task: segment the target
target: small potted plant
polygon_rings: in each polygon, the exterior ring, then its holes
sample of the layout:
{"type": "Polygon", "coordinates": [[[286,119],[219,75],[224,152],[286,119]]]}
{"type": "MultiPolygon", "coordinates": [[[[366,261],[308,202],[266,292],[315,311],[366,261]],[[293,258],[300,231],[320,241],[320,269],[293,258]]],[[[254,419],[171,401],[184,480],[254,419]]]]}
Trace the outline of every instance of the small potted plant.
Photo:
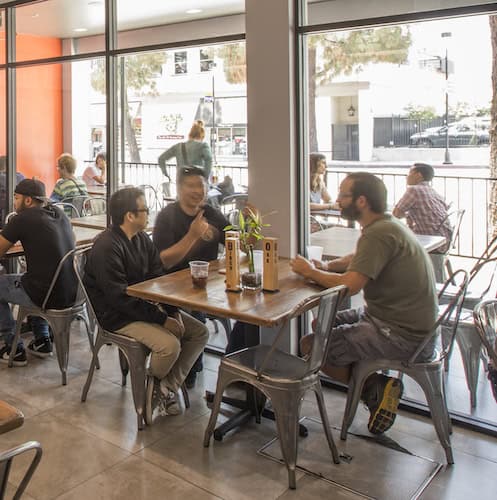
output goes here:
{"type": "Polygon", "coordinates": [[[242,288],[252,290],[257,290],[261,288],[262,284],[262,277],[261,273],[255,271],[254,262],[254,245],[264,237],[262,231],[264,227],[270,227],[270,224],[264,223],[262,215],[254,208],[247,207],[243,210],[240,210],[237,224],[228,225],[223,229],[226,231],[238,231],[241,249],[247,254],[248,260],[248,272],[242,273],[241,278],[242,288]]]}

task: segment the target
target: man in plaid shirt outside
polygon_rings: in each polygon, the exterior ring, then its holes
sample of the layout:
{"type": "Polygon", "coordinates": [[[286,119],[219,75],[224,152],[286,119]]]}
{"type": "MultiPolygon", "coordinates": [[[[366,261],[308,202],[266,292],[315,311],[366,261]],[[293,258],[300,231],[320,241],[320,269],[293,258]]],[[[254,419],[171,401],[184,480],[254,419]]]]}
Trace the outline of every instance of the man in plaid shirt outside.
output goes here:
{"type": "MultiPolygon", "coordinates": [[[[444,236],[447,242],[443,247],[439,247],[434,253],[444,254],[448,249],[449,243],[452,236],[453,229],[447,217],[447,211],[449,207],[442,196],[434,190],[430,183],[434,176],[434,170],[432,166],[424,163],[414,163],[409,172],[407,179],[407,184],[408,188],[403,196],[398,202],[393,210],[393,216],[400,218],[406,218],[407,224],[412,231],[417,234],[444,236]]],[[[434,261],[435,270],[439,267],[434,261]]],[[[438,282],[440,280],[436,271],[438,282]]],[[[431,256],[433,260],[437,256],[431,256]]]]}

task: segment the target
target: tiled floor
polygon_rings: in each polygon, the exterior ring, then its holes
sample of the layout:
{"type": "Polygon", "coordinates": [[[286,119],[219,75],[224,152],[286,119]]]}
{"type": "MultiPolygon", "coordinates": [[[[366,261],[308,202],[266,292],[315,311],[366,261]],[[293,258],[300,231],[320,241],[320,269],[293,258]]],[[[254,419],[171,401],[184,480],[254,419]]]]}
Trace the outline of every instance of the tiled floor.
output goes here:
{"type": "MultiPolygon", "coordinates": [[[[297,491],[288,490],[286,468],[260,455],[256,452],[275,435],[274,423],[252,424],[207,449],[202,448],[202,438],[209,413],[203,395],[205,388],[215,388],[218,359],[208,355],[196,389],[190,392],[192,407],[182,416],[161,418],[144,431],[137,432],[130,387],[121,388],[117,355],[114,347],[103,346],[100,357],[102,369],[96,373],[86,404],[79,401],[90,359],[87,341],[76,325],[73,330],[67,387],[60,386],[60,375],[55,358],[44,360],[31,359],[28,367],[9,369],[2,364],[0,370],[0,398],[22,409],[26,417],[24,426],[0,437],[0,451],[30,440],[40,440],[44,451],[41,464],[28,489],[26,499],[142,499],[155,498],[294,499],[356,499],[364,497],[299,471],[297,491]]],[[[425,499],[466,499],[476,495],[480,499],[495,499],[497,488],[497,439],[455,428],[452,438],[456,463],[454,467],[444,467],[421,497],[425,499]]],[[[443,463],[445,458],[430,420],[401,413],[389,436],[413,453],[443,463]]],[[[344,395],[327,389],[326,401],[332,426],[340,426],[344,405],[344,395]]],[[[360,408],[351,432],[364,432],[367,412],[360,408]]],[[[314,417],[319,413],[310,394],[303,403],[303,415],[314,417]]],[[[16,485],[27,462],[22,460],[14,467],[11,480],[16,485]]],[[[395,460],[396,452],[392,451],[386,460],[395,460]]],[[[338,447],[343,447],[335,431],[338,447]]],[[[399,498],[393,491],[391,498],[399,498]]]]}

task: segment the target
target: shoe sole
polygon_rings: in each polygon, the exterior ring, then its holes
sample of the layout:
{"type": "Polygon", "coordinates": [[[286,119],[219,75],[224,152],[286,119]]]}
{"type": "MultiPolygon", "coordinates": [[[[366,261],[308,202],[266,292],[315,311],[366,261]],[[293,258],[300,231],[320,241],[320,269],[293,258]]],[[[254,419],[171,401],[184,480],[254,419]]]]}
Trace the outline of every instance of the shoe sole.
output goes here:
{"type": "MultiPolygon", "coordinates": [[[[26,361],[18,361],[14,360],[13,362],[13,366],[16,367],[22,367],[27,366],[28,363],[26,359],[26,361]]],[[[8,364],[10,360],[6,359],[0,358],[0,363],[4,364],[8,364]]]]}
{"type": "Polygon", "coordinates": [[[381,434],[391,428],[395,420],[399,402],[403,392],[403,385],[401,380],[397,379],[390,379],[387,383],[383,392],[382,400],[374,413],[370,417],[368,424],[368,430],[373,434],[381,434]]]}
{"type": "Polygon", "coordinates": [[[54,352],[44,353],[27,348],[27,352],[34,356],[42,359],[50,357],[52,357],[54,352]]]}

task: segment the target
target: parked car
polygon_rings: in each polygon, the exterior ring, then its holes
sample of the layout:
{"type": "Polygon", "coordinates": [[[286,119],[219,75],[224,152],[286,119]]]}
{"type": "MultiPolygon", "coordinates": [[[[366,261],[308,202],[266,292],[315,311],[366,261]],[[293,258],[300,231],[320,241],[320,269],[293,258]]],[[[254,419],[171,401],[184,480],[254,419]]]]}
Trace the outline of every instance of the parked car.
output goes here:
{"type": "MultiPolygon", "coordinates": [[[[450,123],[448,127],[449,147],[459,146],[476,146],[489,144],[489,130],[482,127],[477,127],[461,121],[461,122],[450,123]]],[[[446,136],[447,126],[428,128],[421,132],[413,134],[410,138],[410,146],[425,147],[444,147],[446,142],[446,136]]]]}

